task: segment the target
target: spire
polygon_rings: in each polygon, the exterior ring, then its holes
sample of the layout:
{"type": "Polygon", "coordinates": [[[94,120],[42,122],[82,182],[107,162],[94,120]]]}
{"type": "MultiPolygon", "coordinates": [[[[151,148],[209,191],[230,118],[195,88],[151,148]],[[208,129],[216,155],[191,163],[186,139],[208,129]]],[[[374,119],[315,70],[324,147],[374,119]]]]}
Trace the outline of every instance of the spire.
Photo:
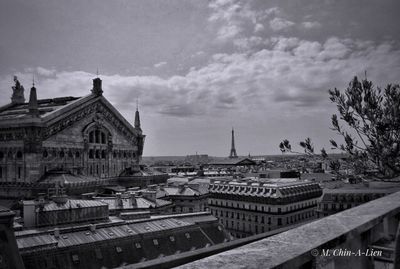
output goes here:
{"type": "Polygon", "coordinates": [[[232,128],[232,132],[231,147],[230,154],[229,158],[238,158],[235,147],[234,132],[233,126],[232,128]]]}
{"type": "Polygon", "coordinates": [[[16,75],[13,79],[16,85],[12,86],[13,93],[11,98],[11,102],[14,104],[23,104],[25,101],[24,92],[24,88],[20,83],[16,75]]]}
{"type": "Polygon", "coordinates": [[[37,94],[34,82],[34,80],[33,79],[32,87],[30,91],[29,103],[28,105],[29,113],[31,116],[38,117],[39,115],[38,103],[37,98],[37,94]]]}
{"type": "Polygon", "coordinates": [[[135,128],[140,130],[141,129],[140,118],[138,107],[138,98],[136,101],[136,108],[135,117],[134,126],[135,128]]]}

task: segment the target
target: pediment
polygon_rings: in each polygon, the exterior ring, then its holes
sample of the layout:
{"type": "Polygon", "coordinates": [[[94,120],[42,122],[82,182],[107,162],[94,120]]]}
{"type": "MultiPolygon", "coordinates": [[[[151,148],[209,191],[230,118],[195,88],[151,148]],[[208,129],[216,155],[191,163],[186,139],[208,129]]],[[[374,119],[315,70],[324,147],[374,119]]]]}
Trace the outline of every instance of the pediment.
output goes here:
{"type": "Polygon", "coordinates": [[[43,138],[45,139],[54,135],[68,128],[73,127],[83,120],[92,119],[89,121],[95,124],[101,124],[103,121],[110,125],[129,141],[136,140],[136,138],[142,136],[141,132],[128,123],[123,117],[104,97],[99,97],[95,99],[75,107],[71,106],[69,110],[61,114],[55,119],[49,120],[43,132],[43,138]]]}

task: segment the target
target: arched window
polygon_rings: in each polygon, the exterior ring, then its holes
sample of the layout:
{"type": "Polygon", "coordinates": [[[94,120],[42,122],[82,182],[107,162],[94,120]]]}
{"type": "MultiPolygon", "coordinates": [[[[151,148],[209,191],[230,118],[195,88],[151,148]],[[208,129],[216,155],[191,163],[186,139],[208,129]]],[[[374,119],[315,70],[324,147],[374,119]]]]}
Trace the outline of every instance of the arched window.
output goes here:
{"type": "Polygon", "coordinates": [[[63,150],[62,150],[59,155],[60,155],[60,158],[64,158],[65,154],[63,150]]]}
{"type": "Polygon", "coordinates": [[[105,133],[101,132],[101,144],[106,144],[106,137],[105,133]]]}
{"type": "Polygon", "coordinates": [[[94,154],[93,149],[90,149],[89,152],[89,159],[93,159],[94,158],[94,154]]]}
{"type": "Polygon", "coordinates": [[[95,132],[95,143],[100,143],[100,132],[101,131],[97,130],[95,132]]]}
{"type": "Polygon", "coordinates": [[[96,159],[100,159],[100,150],[96,150],[95,153],[95,157],[96,159]]]}
{"type": "Polygon", "coordinates": [[[104,150],[102,150],[101,154],[101,158],[104,159],[106,158],[106,151],[104,150]]]}
{"type": "Polygon", "coordinates": [[[127,156],[127,155],[125,151],[124,151],[123,155],[125,159],[127,156]]]}
{"type": "Polygon", "coordinates": [[[7,156],[7,157],[11,159],[12,157],[13,159],[13,155],[11,151],[8,151],[7,156]]]}
{"type": "Polygon", "coordinates": [[[75,156],[77,158],[81,157],[80,156],[80,155],[79,151],[76,151],[75,156]]]}
{"type": "Polygon", "coordinates": [[[73,154],[72,151],[68,151],[68,156],[69,158],[73,158],[73,154]]]}
{"type": "Polygon", "coordinates": [[[18,151],[16,156],[18,160],[19,159],[22,159],[22,152],[20,151],[18,151]]]}
{"type": "Polygon", "coordinates": [[[4,154],[1,150],[0,152],[0,159],[1,161],[4,157],[4,154]]]}
{"type": "Polygon", "coordinates": [[[94,131],[91,131],[89,134],[89,143],[94,143],[94,131]]]}
{"type": "Polygon", "coordinates": [[[113,158],[116,158],[117,156],[116,152],[114,150],[113,154],[113,158]]]}
{"type": "Polygon", "coordinates": [[[47,158],[48,157],[48,153],[47,150],[44,150],[43,153],[43,158],[47,158]]]}

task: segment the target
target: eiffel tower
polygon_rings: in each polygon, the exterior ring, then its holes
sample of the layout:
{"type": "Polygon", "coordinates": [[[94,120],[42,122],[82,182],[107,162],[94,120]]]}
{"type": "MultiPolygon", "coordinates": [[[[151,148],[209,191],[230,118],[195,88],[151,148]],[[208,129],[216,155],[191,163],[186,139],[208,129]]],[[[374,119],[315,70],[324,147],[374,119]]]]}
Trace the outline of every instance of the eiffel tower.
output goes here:
{"type": "Polygon", "coordinates": [[[232,136],[231,147],[230,154],[229,158],[238,158],[235,147],[234,134],[234,130],[232,127],[232,136]]]}

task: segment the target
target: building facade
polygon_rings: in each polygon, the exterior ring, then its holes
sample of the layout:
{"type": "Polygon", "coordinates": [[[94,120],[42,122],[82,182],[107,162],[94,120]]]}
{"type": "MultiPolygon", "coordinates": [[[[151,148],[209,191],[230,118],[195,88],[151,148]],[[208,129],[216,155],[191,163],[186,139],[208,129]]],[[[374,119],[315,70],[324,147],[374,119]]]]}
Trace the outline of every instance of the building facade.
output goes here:
{"type": "Polygon", "coordinates": [[[308,182],[274,183],[246,182],[216,182],[210,185],[210,190],[209,207],[213,215],[218,218],[221,224],[235,237],[240,238],[269,231],[287,226],[295,225],[302,222],[315,218],[315,211],[319,197],[322,195],[322,190],[318,183],[308,182]]]}
{"type": "Polygon", "coordinates": [[[400,191],[399,186],[395,186],[391,188],[378,188],[356,189],[345,188],[333,189],[324,189],[324,193],[317,207],[316,213],[318,218],[320,218],[334,214],[360,205],[379,198],[390,194],[395,192],[400,191]]]}
{"type": "Polygon", "coordinates": [[[37,99],[37,93],[34,85],[30,91],[29,102],[25,102],[23,87],[15,77],[15,84],[11,103],[0,108],[0,182],[17,183],[34,183],[43,180],[49,171],[58,170],[63,170],[73,174],[96,178],[106,178],[120,175],[126,168],[137,167],[143,151],[144,139],[140,125],[139,113],[136,109],[134,127],[107,101],[103,95],[101,78],[93,78],[93,87],[90,93],[83,97],[63,97],[48,99],[37,99]]]}

